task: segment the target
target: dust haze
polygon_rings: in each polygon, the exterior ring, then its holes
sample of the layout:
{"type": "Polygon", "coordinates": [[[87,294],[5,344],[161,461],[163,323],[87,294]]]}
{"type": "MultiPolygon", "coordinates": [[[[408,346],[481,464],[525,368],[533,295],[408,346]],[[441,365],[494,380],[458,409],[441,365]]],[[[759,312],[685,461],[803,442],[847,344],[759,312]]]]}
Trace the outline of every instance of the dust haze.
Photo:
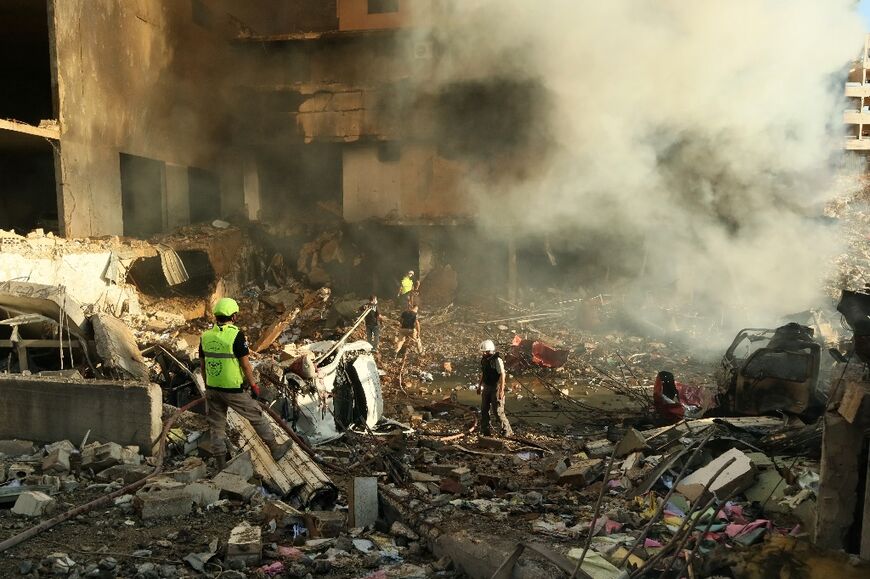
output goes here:
{"type": "MultiPolygon", "coordinates": [[[[821,217],[825,201],[844,193],[839,177],[848,165],[842,157],[843,82],[864,37],[852,0],[772,0],[686,1],[453,0],[435,14],[417,15],[434,26],[422,26],[413,42],[431,42],[436,57],[421,64],[421,91],[443,91],[463,113],[444,129],[442,150],[462,156],[464,147],[476,151],[467,185],[477,199],[479,221],[492,236],[558,240],[600,263],[638,305],[651,300],[663,307],[675,305],[718,321],[725,329],[774,323],[779,316],[827,303],[822,286],[842,241],[837,227],[821,217]]],[[[593,286],[601,280],[576,279],[576,287],[593,286]]]]}

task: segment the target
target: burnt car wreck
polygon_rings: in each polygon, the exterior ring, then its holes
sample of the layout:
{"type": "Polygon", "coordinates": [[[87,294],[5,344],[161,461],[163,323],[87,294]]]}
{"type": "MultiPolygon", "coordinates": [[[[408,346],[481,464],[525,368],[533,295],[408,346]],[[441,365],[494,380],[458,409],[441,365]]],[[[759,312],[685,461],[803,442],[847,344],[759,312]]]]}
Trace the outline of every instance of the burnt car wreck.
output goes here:
{"type": "Polygon", "coordinates": [[[822,387],[825,381],[820,379],[821,357],[822,346],[814,339],[814,332],[812,328],[795,323],[790,323],[774,329],[746,328],[738,333],[722,358],[718,381],[721,412],[729,414],[758,415],[779,412],[802,416],[814,416],[822,411],[827,397],[822,387]]]}

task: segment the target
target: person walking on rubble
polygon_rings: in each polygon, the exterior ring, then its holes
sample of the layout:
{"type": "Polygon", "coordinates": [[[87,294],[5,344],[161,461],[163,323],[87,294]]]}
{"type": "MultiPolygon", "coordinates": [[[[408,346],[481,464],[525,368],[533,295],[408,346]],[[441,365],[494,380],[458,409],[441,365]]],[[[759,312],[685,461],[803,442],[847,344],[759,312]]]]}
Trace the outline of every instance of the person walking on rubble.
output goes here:
{"type": "Polygon", "coordinates": [[[480,350],[482,354],[481,363],[481,376],[477,388],[477,392],[482,394],[481,403],[481,434],[485,436],[491,436],[490,421],[490,411],[494,409],[502,428],[505,437],[513,437],[513,431],[505,412],[505,392],[506,374],[503,361],[492,340],[485,340],[480,345],[480,350]]]}
{"type": "Polygon", "coordinates": [[[395,356],[398,357],[404,348],[406,341],[412,342],[416,347],[418,354],[422,355],[423,351],[422,343],[420,337],[420,325],[418,317],[418,306],[409,304],[402,313],[400,319],[400,336],[396,347],[395,356]]]}
{"type": "Polygon", "coordinates": [[[376,353],[378,349],[380,326],[380,321],[381,317],[378,308],[377,296],[373,294],[367,303],[360,308],[360,311],[368,310],[365,317],[366,341],[372,345],[372,352],[376,353]]]}
{"type": "Polygon", "coordinates": [[[225,467],[227,458],[226,433],[226,411],[231,408],[248,421],[270,450],[273,458],[278,461],[292,446],[292,440],[278,445],[270,425],[256,401],[260,391],[254,380],[252,367],[249,360],[249,349],[244,333],[234,323],[239,307],[236,301],[230,298],[221,298],[215,305],[213,311],[217,323],[201,335],[199,353],[201,371],[206,383],[207,416],[210,429],[213,451],[219,472],[225,467]],[[251,395],[245,392],[245,383],[250,389],[251,395]]]}
{"type": "Polygon", "coordinates": [[[406,297],[408,305],[413,305],[414,296],[419,287],[419,280],[415,283],[413,279],[414,277],[414,270],[409,270],[405,276],[401,280],[398,292],[397,297],[406,297]]]}

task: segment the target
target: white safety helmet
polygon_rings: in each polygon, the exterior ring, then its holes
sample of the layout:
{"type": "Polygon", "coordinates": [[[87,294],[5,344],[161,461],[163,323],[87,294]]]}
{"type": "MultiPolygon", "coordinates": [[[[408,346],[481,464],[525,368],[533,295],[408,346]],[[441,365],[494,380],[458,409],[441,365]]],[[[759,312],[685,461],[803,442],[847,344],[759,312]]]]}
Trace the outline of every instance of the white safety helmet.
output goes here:
{"type": "Polygon", "coordinates": [[[409,270],[407,274],[409,277],[413,277],[414,276],[414,272],[413,270],[409,270]]]}
{"type": "Polygon", "coordinates": [[[480,352],[495,352],[496,348],[494,342],[491,340],[484,340],[480,345],[480,352]]]}

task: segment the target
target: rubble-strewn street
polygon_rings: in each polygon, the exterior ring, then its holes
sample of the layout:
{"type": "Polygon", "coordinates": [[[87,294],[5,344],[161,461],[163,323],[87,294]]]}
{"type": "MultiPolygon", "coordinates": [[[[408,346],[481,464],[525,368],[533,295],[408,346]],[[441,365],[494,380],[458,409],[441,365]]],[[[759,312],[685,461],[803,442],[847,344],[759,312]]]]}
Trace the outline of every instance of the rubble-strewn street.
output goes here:
{"type": "MultiPolygon", "coordinates": [[[[98,266],[76,287],[101,284],[129,305],[116,311],[107,300],[80,306],[63,287],[11,281],[0,287],[0,303],[14,332],[2,380],[38,402],[42,389],[127,388],[121,407],[143,409],[130,388],[149,381],[160,387],[140,395],[158,404],[157,430],[143,439],[127,422],[72,420],[62,415],[86,412],[75,405],[28,410],[29,420],[49,420],[51,428],[6,427],[2,461],[2,574],[92,577],[261,576],[280,577],[490,577],[516,563],[515,576],[552,576],[554,565],[578,576],[621,577],[685,570],[696,577],[727,573],[775,543],[795,569],[811,563],[791,546],[814,537],[818,520],[822,431],[817,412],[736,416],[715,404],[734,396],[716,363],[689,353],[685,332],[654,338],[618,328],[619,308],[612,295],[580,298],[557,295],[535,306],[476,300],[421,310],[423,355],[408,349],[395,356],[400,302],[381,300],[380,351],[372,354],[359,318],[367,300],[305,283],[244,233],[232,227],[193,230],[137,246],[138,255],[178,256],[179,244],[204,248],[215,276],[188,298],[162,297],[132,284],[139,257],[123,259],[131,246],[121,240],[101,250],[120,272],[108,279],[98,266]],[[292,437],[295,447],[277,463],[245,420],[230,412],[228,419],[233,458],[221,473],[215,469],[202,402],[197,336],[210,322],[199,314],[223,287],[239,295],[239,326],[248,332],[255,375],[279,441],[292,437]],[[493,338],[508,367],[506,410],[516,432],[508,438],[480,435],[477,342],[493,338]],[[261,264],[246,271],[218,266],[208,248],[227,236],[237,240],[235,250],[261,264]],[[679,414],[663,409],[658,381],[664,369],[677,377],[679,414]],[[47,442],[45,432],[76,433],[47,442]],[[699,409],[679,402],[692,395],[699,409]],[[315,361],[316,372],[305,371],[305,361],[315,361]]],[[[152,274],[151,283],[181,289],[197,275],[188,269],[179,281],[166,268],[152,274]]],[[[816,314],[812,331],[836,348],[844,345],[824,315],[816,314]]],[[[26,253],[45,238],[7,237],[26,253]]]]}

